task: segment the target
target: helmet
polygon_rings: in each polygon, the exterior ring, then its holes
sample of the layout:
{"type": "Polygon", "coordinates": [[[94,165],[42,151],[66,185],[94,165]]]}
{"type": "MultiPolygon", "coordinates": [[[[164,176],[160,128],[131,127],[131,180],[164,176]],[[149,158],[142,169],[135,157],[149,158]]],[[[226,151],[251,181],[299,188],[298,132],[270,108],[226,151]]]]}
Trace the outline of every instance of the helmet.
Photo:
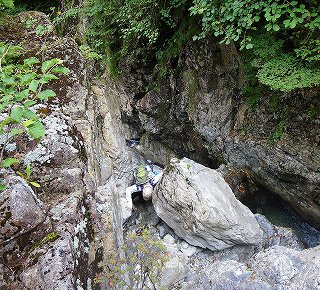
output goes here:
{"type": "Polygon", "coordinates": [[[151,184],[148,183],[144,185],[142,195],[144,200],[147,201],[151,200],[153,191],[153,188],[151,184]]]}

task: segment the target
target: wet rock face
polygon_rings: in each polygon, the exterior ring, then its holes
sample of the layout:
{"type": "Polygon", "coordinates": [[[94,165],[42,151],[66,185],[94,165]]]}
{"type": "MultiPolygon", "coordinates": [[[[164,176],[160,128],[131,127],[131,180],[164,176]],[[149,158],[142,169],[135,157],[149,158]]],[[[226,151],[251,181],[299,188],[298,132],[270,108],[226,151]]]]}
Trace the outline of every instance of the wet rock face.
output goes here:
{"type": "Polygon", "coordinates": [[[38,143],[27,138],[17,141],[16,152],[20,157],[21,163],[19,170],[23,172],[26,164],[31,163],[31,180],[40,183],[41,187],[35,191],[29,187],[25,181],[9,172],[4,174],[5,178],[10,186],[0,194],[1,229],[0,240],[0,286],[6,286],[10,289],[75,289],[87,284],[90,279],[88,267],[79,266],[87,264],[90,235],[88,215],[90,210],[89,206],[94,188],[92,180],[87,170],[82,132],[88,131],[88,123],[85,119],[85,101],[88,95],[85,70],[82,57],[76,43],[71,39],[59,39],[53,31],[38,37],[32,27],[26,30],[25,24],[18,21],[32,17],[37,19],[37,24],[51,25],[49,19],[44,13],[30,12],[15,17],[16,25],[8,24],[6,33],[0,35],[1,40],[16,42],[22,41],[28,57],[36,55],[40,59],[38,52],[41,47],[45,46],[46,50],[42,53],[42,61],[56,57],[65,60],[64,65],[70,69],[70,74],[57,80],[52,85],[57,94],[57,98],[45,105],[37,105],[36,109],[42,112],[42,119],[46,129],[46,135],[38,143]]]}
{"type": "Polygon", "coordinates": [[[202,43],[190,44],[181,54],[176,65],[173,69],[174,73],[161,82],[160,89],[149,92],[135,104],[140,121],[144,129],[178,152],[182,156],[186,156],[203,164],[216,167],[223,163],[249,172],[254,179],[264,187],[280,196],[297,210],[308,220],[319,227],[320,213],[320,181],[319,164],[320,148],[319,144],[320,128],[320,122],[319,115],[311,118],[304,113],[307,107],[319,107],[318,88],[311,89],[307,92],[299,95],[284,96],[279,99],[276,107],[273,108],[269,97],[262,97],[257,107],[253,108],[247,105],[245,98],[239,92],[244,80],[240,67],[240,61],[236,50],[233,46],[225,47],[216,45],[208,40],[202,43]],[[289,108],[280,140],[275,140],[281,120],[282,112],[287,110],[285,106],[289,108]],[[206,163],[209,157],[213,160],[210,164],[206,163]]]}
{"type": "Polygon", "coordinates": [[[254,289],[258,290],[263,289],[301,289],[305,290],[312,289],[319,289],[320,285],[319,276],[320,272],[319,263],[319,255],[320,251],[319,247],[300,251],[280,246],[273,246],[252,256],[246,263],[232,259],[218,260],[206,266],[205,270],[199,270],[198,275],[189,281],[182,283],[182,289],[186,290],[215,289],[227,290],[230,289],[254,289]]]}
{"type": "Polygon", "coordinates": [[[1,225],[0,236],[0,242],[4,242],[10,239],[16,235],[20,235],[29,231],[35,228],[45,220],[44,208],[42,203],[36,196],[32,190],[22,178],[14,176],[10,176],[7,181],[9,185],[7,189],[1,193],[0,198],[1,225]]]}
{"type": "Polygon", "coordinates": [[[158,215],[174,230],[177,235],[193,245],[214,250],[219,250],[239,244],[258,244],[262,236],[262,232],[251,211],[243,205],[237,200],[229,187],[220,174],[214,170],[207,168],[188,159],[184,158],[179,162],[172,164],[173,168],[165,175],[161,183],[157,192],[153,198],[153,204],[158,215]]]}

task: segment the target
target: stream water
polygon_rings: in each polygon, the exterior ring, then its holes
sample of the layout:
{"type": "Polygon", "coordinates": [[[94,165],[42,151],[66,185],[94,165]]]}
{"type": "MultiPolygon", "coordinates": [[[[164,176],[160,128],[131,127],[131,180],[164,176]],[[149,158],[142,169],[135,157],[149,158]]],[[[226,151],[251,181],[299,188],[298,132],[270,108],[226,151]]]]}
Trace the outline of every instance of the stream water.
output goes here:
{"type": "Polygon", "coordinates": [[[247,206],[255,213],[259,213],[267,217],[270,222],[278,226],[290,228],[294,231],[304,244],[306,248],[313,247],[320,245],[320,229],[315,228],[310,225],[300,217],[300,215],[295,212],[293,208],[292,208],[281,199],[277,196],[270,193],[271,192],[260,191],[256,197],[255,202],[247,206]]]}

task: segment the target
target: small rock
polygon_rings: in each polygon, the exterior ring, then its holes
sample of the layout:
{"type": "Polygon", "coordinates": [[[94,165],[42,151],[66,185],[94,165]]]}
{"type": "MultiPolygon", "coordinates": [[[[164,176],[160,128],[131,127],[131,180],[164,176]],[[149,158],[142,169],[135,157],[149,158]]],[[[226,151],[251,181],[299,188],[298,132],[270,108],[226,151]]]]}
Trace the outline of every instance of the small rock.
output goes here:
{"type": "Polygon", "coordinates": [[[163,239],[163,241],[167,244],[172,244],[170,245],[175,244],[175,240],[174,237],[173,237],[169,234],[167,234],[163,239]]]}
{"type": "Polygon", "coordinates": [[[187,257],[190,257],[195,254],[201,251],[203,249],[198,248],[188,244],[187,242],[183,241],[182,241],[179,243],[180,247],[180,251],[184,253],[187,257]]]}

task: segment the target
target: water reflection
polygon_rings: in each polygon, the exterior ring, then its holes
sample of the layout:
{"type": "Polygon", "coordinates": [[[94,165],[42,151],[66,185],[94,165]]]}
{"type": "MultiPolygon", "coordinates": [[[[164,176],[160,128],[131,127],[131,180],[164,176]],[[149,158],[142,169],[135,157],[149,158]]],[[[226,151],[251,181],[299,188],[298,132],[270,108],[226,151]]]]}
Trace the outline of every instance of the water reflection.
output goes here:
{"type": "Polygon", "coordinates": [[[273,224],[278,226],[290,228],[294,231],[304,244],[306,248],[313,247],[320,245],[320,230],[316,229],[303,220],[292,208],[281,199],[277,196],[265,191],[261,190],[255,197],[254,199],[251,198],[249,202],[243,201],[254,213],[259,213],[265,216],[273,224]]]}

